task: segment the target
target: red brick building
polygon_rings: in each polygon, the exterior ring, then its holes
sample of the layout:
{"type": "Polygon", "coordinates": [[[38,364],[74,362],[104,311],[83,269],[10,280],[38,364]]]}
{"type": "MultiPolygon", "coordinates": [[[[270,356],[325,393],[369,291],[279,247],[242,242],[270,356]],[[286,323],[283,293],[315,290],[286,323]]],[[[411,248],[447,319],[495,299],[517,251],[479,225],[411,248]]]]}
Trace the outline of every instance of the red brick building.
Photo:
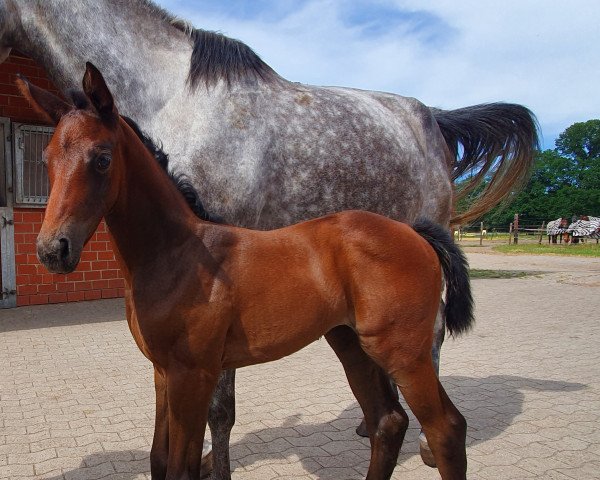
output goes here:
{"type": "Polygon", "coordinates": [[[30,59],[14,51],[9,58],[0,65],[0,178],[0,250],[2,276],[0,306],[5,307],[110,298],[123,296],[124,283],[113,254],[105,224],[102,223],[82,253],[81,261],[76,271],[67,275],[50,274],[38,261],[36,255],[36,237],[42,223],[48,192],[46,172],[41,162],[41,152],[52,134],[52,130],[20,94],[15,84],[16,73],[24,74],[32,83],[59,94],[43,70],[30,59]]]}

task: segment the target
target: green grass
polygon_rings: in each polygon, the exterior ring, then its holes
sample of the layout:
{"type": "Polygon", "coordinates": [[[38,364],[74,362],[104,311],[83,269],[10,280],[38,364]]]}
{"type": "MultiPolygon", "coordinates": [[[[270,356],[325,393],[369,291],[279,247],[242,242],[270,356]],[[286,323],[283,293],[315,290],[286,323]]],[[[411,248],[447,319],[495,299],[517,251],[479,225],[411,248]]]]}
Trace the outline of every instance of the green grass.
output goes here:
{"type": "Polygon", "coordinates": [[[470,269],[470,275],[471,279],[500,279],[521,278],[530,275],[537,275],[542,272],[531,271],[501,270],[470,269]]]}
{"type": "Polygon", "coordinates": [[[600,245],[596,244],[594,239],[593,243],[577,244],[578,245],[566,244],[550,244],[536,244],[500,245],[494,246],[493,250],[501,253],[518,254],[551,255],[579,256],[592,257],[600,257],[600,245]]]}
{"type": "MultiPolygon", "coordinates": [[[[484,242],[492,240],[508,240],[508,237],[512,235],[504,232],[500,233],[490,232],[488,231],[487,235],[483,239],[484,242]]],[[[480,232],[471,232],[462,234],[462,239],[468,241],[479,240],[480,236],[480,232]]],[[[458,234],[459,233],[455,232],[454,237],[455,240],[458,241],[458,234]]]]}

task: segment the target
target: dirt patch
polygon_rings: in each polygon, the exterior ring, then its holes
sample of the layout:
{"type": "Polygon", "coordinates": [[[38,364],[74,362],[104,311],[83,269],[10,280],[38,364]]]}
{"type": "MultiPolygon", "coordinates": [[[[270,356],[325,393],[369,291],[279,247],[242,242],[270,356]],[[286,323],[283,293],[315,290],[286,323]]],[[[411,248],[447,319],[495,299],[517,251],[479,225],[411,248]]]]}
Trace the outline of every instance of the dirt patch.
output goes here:
{"type": "Polygon", "coordinates": [[[520,278],[533,275],[539,275],[547,272],[528,271],[518,270],[501,270],[479,269],[470,269],[469,274],[471,279],[476,279],[480,278],[489,279],[497,279],[520,278]]]}
{"type": "Polygon", "coordinates": [[[560,272],[578,276],[589,274],[600,275],[600,258],[595,258],[568,256],[515,255],[506,255],[492,252],[491,250],[473,252],[472,249],[465,249],[471,269],[506,270],[513,270],[547,272],[560,272]]]}

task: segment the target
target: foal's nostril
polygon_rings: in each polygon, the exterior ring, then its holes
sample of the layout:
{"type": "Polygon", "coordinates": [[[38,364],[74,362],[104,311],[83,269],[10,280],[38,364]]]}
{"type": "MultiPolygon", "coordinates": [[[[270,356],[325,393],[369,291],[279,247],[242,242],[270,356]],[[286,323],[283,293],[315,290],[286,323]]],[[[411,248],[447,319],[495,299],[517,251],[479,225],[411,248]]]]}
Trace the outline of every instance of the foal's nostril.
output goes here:
{"type": "Polygon", "coordinates": [[[69,254],[70,248],[69,240],[66,238],[60,238],[59,241],[60,246],[59,249],[59,258],[63,260],[67,258],[69,254]]]}

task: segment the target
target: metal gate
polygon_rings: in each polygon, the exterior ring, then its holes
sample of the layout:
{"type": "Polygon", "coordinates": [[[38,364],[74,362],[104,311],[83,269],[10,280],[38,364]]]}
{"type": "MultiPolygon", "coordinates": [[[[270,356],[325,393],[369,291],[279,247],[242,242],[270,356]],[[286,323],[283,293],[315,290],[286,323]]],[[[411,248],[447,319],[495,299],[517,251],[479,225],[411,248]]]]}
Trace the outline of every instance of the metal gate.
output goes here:
{"type": "Polygon", "coordinates": [[[11,136],[10,121],[5,118],[0,118],[0,263],[1,267],[0,288],[0,308],[11,308],[16,306],[16,282],[15,259],[14,234],[12,199],[12,163],[10,143],[11,136]]]}

